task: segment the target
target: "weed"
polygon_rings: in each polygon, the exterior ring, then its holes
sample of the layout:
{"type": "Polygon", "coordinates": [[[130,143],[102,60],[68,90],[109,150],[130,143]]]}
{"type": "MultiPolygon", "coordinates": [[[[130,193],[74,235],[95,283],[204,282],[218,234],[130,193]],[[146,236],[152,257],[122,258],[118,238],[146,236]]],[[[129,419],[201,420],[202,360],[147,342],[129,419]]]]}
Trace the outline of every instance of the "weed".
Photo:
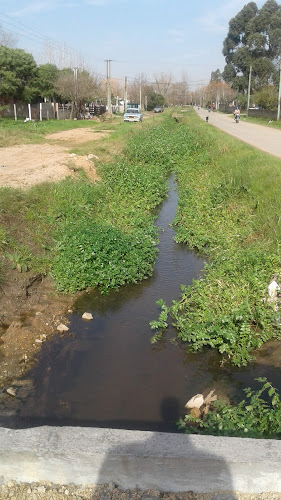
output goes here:
{"type": "Polygon", "coordinates": [[[262,438],[281,439],[281,404],[280,397],[277,391],[266,378],[258,378],[257,381],[263,385],[259,390],[255,391],[249,388],[244,389],[247,398],[236,405],[227,404],[222,400],[214,401],[212,410],[207,413],[203,418],[196,418],[191,415],[187,415],[177,423],[179,429],[184,430],[185,433],[207,434],[225,436],[230,436],[254,438],[262,438]]]}

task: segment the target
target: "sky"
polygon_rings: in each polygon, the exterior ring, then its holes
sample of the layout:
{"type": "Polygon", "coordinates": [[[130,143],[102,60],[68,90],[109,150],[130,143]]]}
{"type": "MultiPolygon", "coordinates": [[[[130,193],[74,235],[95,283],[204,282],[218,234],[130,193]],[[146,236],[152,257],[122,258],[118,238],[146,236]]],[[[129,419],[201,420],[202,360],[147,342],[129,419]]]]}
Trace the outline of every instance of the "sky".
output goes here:
{"type": "MultiPolygon", "coordinates": [[[[78,66],[82,58],[86,68],[101,75],[106,75],[106,59],[110,59],[111,76],[123,80],[125,76],[132,80],[142,74],[150,81],[155,81],[155,74],[172,74],[175,81],[187,80],[192,90],[208,83],[212,72],[218,68],[222,71],[225,63],[222,53],[223,41],[227,34],[229,20],[236,15],[248,0],[0,0],[0,25],[4,30],[13,32],[17,39],[17,47],[32,53],[38,64],[52,61],[59,65],[78,66]]],[[[266,0],[256,0],[257,7],[261,7],[266,0]]]]}

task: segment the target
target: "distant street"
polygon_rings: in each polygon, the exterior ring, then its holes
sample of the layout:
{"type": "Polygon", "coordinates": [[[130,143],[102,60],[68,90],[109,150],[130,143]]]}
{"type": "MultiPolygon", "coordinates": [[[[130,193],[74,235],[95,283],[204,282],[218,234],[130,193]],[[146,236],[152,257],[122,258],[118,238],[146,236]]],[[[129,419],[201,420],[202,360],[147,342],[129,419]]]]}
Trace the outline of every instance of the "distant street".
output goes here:
{"type": "Polygon", "coordinates": [[[196,106],[195,109],[200,117],[205,120],[207,115],[209,118],[209,124],[212,125],[237,138],[244,142],[249,144],[263,151],[278,157],[281,158],[281,128],[280,130],[264,126],[246,122],[242,118],[238,124],[228,115],[211,111],[209,112],[203,108],[198,111],[196,106]]]}

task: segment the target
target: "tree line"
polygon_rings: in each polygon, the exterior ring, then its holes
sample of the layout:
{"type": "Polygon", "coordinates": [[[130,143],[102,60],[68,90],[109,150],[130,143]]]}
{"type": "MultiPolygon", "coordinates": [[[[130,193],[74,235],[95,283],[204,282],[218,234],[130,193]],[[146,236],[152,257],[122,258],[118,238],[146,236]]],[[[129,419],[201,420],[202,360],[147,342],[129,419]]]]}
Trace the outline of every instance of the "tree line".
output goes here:
{"type": "MultiPolygon", "coordinates": [[[[73,110],[73,115],[78,117],[84,104],[91,102],[106,102],[107,90],[107,82],[105,77],[90,72],[83,68],[66,68],[60,69],[54,64],[49,63],[37,65],[32,55],[22,49],[13,47],[15,42],[5,35],[0,26],[0,106],[13,102],[33,103],[51,100],[57,102],[71,102],[73,110]]],[[[187,76],[183,74],[181,82],[176,82],[171,74],[154,74],[154,82],[150,82],[145,74],[141,74],[128,82],[127,95],[130,101],[139,103],[142,98],[143,108],[150,110],[157,106],[185,104],[190,101],[187,76]]],[[[119,79],[111,78],[110,85],[113,105],[118,101],[117,97],[124,98],[124,82],[119,79]]]]}
{"type": "Polygon", "coordinates": [[[228,32],[223,44],[223,53],[226,63],[223,72],[218,69],[211,74],[211,86],[219,86],[223,83],[229,85],[238,104],[245,105],[247,101],[249,80],[251,85],[251,103],[264,108],[277,109],[281,58],[281,6],[274,0],[267,0],[259,10],[255,2],[249,2],[229,22],[228,32]]]}

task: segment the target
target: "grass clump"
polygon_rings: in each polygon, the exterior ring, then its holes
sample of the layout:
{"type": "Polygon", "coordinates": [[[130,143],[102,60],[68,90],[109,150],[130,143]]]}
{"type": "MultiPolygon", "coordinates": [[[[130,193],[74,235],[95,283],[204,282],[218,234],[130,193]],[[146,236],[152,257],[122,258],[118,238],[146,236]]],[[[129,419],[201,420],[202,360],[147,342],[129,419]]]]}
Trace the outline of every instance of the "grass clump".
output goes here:
{"type": "Polygon", "coordinates": [[[281,229],[280,216],[281,202],[280,198],[281,176],[280,161],[245,145],[202,122],[193,113],[183,119],[185,123],[178,126],[184,130],[178,137],[186,135],[186,153],[175,163],[179,194],[179,202],[175,225],[177,242],[183,242],[208,257],[204,277],[194,282],[192,286],[183,287],[180,300],[174,301],[169,308],[164,302],[160,303],[162,311],[160,319],[150,324],[157,332],[151,341],[157,341],[161,335],[161,329],[170,319],[177,330],[179,339],[188,343],[191,350],[200,350],[205,346],[216,348],[228,360],[238,366],[243,366],[253,359],[252,351],[271,338],[280,338],[280,314],[267,299],[267,287],[272,279],[281,280],[280,243],[281,229]]]}

